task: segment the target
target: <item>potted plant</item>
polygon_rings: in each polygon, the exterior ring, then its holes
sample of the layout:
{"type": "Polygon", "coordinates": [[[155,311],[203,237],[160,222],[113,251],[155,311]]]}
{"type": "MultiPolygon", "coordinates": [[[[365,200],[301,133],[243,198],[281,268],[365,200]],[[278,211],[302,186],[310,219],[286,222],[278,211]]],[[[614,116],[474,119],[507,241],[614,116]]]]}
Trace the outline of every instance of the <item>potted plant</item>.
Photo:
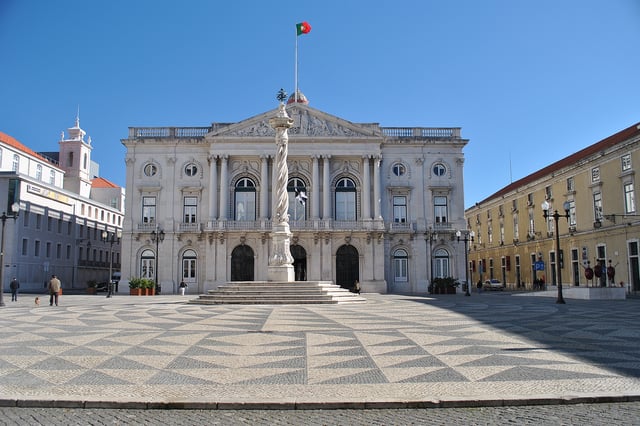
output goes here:
{"type": "Polygon", "coordinates": [[[96,294],[97,292],[97,281],[95,280],[89,280],[87,283],[87,293],[90,294],[96,294]]]}
{"type": "Polygon", "coordinates": [[[436,294],[456,294],[456,289],[459,284],[451,277],[438,277],[433,279],[432,292],[436,294]]]}
{"type": "Polygon", "coordinates": [[[143,279],[139,278],[131,278],[129,282],[130,291],[130,295],[135,295],[139,296],[141,295],[143,279]]]}

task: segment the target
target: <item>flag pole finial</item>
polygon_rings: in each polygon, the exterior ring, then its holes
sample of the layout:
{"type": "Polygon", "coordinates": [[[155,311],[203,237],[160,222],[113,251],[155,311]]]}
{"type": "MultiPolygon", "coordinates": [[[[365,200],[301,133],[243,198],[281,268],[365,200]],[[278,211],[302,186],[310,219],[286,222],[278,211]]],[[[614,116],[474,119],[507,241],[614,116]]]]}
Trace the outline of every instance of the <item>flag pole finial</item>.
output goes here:
{"type": "Polygon", "coordinates": [[[283,102],[286,100],[287,96],[287,94],[286,92],[282,87],[278,92],[276,97],[278,101],[283,102]]]}

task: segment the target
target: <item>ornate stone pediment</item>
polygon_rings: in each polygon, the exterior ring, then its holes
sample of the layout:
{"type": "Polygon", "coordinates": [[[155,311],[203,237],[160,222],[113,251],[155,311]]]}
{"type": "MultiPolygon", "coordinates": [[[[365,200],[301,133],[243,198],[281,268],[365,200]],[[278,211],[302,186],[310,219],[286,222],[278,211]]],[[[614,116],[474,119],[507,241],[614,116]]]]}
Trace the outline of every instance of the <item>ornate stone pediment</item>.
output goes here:
{"type": "MultiPolygon", "coordinates": [[[[287,114],[294,120],[294,124],[289,130],[289,136],[310,137],[348,137],[352,138],[365,137],[382,137],[379,126],[374,124],[355,124],[304,105],[291,105],[287,107],[287,114]]],[[[275,137],[275,131],[269,124],[269,119],[276,115],[276,109],[240,122],[221,127],[209,134],[215,137],[275,137]]]]}

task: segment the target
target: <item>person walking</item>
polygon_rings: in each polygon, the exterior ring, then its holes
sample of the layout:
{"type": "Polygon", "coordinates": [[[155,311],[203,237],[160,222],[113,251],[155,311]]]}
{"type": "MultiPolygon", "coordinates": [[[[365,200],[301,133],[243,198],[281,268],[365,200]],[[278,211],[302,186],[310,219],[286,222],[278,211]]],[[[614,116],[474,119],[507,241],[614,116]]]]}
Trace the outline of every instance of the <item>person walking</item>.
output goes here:
{"type": "Polygon", "coordinates": [[[10,288],[12,297],[12,301],[16,301],[17,303],[17,296],[18,290],[20,286],[18,281],[15,276],[13,278],[10,284],[10,288]]]}
{"type": "Polygon", "coordinates": [[[58,306],[58,302],[59,294],[61,288],[61,284],[60,280],[55,276],[57,275],[52,275],[52,277],[50,281],[49,282],[48,287],[50,295],[50,306],[53,306],[54,301],[57,307],[58,306]]]}
{"type": "Polygon", "coordinates": [[[186,291],[187,285],[184,281],[181,281],[179,285],[180,293],[181,296],[184,296],[186,291]]]}

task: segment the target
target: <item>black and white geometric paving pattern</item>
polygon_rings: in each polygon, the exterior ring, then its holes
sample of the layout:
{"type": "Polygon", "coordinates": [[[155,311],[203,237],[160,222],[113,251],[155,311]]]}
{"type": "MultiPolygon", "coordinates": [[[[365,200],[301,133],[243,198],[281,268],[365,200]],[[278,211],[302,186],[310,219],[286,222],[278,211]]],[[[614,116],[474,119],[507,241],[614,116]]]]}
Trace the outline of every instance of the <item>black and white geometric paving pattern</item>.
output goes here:
{"type": "Polygon", "coordinates": [[[465,398],[483,400],[560,396],[640,394],[640,300],[610,301],[569,301],[567,305],[555,305],[552,300],[501,295],[422,297],[366,294],[366,305],[237,306],[190,305],[177,296],[135,297],[118,295],[110,299],[93,296],[62,296],[60,306],[30,306],[30,296],[0,309],[0,398],[114,401],[284,402],[404,401],[465,398]]]}

